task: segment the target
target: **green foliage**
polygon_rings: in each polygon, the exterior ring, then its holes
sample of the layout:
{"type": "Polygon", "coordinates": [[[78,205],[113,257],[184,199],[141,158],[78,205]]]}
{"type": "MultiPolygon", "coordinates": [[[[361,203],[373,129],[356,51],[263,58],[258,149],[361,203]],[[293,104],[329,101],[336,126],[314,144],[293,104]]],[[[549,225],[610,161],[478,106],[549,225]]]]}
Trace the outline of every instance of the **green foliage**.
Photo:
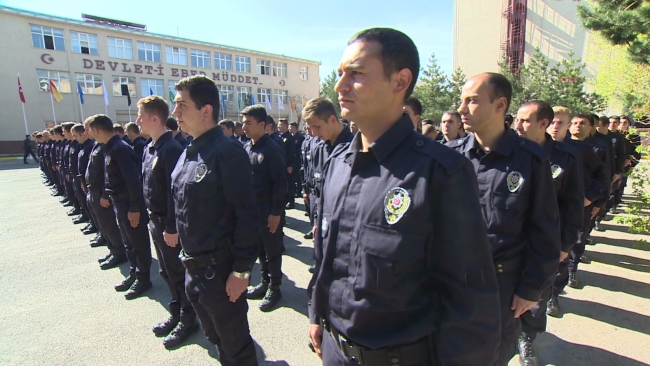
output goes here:
{"type": "Polygon", "coordinates": [[[583,27],[599,33],[612,44],[625,46],[629,57],[634,62],[644,64],[650,64],[650,2],[646,0],[592,0],[590,4],[580,4],[577,9],[578,16],[581,20],[583,27]]]}
{"type": "MultiPolygon", "coordinates": [[[[416,96],[423,106],[422,118],[428,118],[434,121],[440,121],[443,113],[452,108],[454,104],[460,99],[460,92],[456,100],[452,100],[452,86],[446,74],[441,70],[434,53],[431,54],[427,68],[423,68],[421,74],[419,81],[419,85],[415,87],[413,95],[416,96]]],[[[459,69],[456,82],[460,81],[464,76],[459,69]]]]}
{"type": "Polygon", "coordinates": [[[327,98],[333,103],[336,110],[338,116],[341,116],[341,110],[340,106],[338,102],[338,94],[335,90],[335,86],[338,80],[338,76],[335,70],[331,70],[333,71],[328,75],[325,78],[321,83],[320,88],[320,96],[327,98]]]}
{"type": "MultiPolygon", "coordinates": [[[[631,184],[634,200],[630,202],[626,210],[627,215],[623,216],[617,216],[614,221],[629,225],[628,231],[631,233],[646,235],[650,235],[650,193],[647,188],[647,184],[650,179],[650,164],[641,161],[634,169],[627,179],[631,184]]],[[[649,245],[648,241],[642,240],[636,244],[636,248],[647,250],[649,245]]],[[[650,152],[650,146],[641,146],[636,149],[643,155],[648,155],[650,152]]],[[[644,133],[642,136],[648,134],[644,133]]]]}
{"type": "Polygon", "coordinates": [[[517,76],[511,72],[505,55],[499,64],[501,71],[511,82],[513,86],[513,96],[510,111],[514,114],[519,106],[530,100],[542,100],[554,106],[559,105],[570,108],[575,113],[592,113],[599,112],[605,109],[605,99],[598,94],[585,92],[586,77],[581,76],[586,65],[579,59],[574,58],[573,52],[569,53],[568,58],[551,67],[548,60],[537,48],[528,65],[522,65],[517,76]]]}
{"type": "Polygon", "coordinates": [[[466,76],[459,66],[452,74],[449,82],[449,86],[450,100],[451,104],[449,109],[457,109],[460,101],[463,86],[466,82],[466,76]]]}

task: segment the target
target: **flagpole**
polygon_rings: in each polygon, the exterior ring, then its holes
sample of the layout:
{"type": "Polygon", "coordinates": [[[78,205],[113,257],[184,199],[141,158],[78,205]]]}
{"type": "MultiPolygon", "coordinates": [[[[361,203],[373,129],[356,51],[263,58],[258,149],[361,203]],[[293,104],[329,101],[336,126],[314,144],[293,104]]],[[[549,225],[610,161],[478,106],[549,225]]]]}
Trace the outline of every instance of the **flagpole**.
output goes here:
{"type": "Polygon", "coordinates": [[[26,134],[29,134],[29,132],[26,117],[25,107],[24,103],[21,102],[22,108],[24,119],[25,126],[26,132],[26,134]]]}
{"type": "Polygon", "coordinates": [[[131,122],[131,115],[130,106],[128,106],[129,114],[129,122],[131,122]]]}
{"type": "Polygon", "coordinates": [[[79,100],[80,106],[81,120],[83,124],[84,118],[83,108],[82,105],[81,100],[79,100]]]}
{"type": "Polygon", "coordinates": [[[50,93],[51,101],[53,113],[54,124],[56,125],[56,118],[54,104],[52,92],[51,90],[50,93]]]}
{"type": "Polygon", "coordinates": [[[107,105],[105,103],[105,114],[108,115],[107,109],[107,105]]]}

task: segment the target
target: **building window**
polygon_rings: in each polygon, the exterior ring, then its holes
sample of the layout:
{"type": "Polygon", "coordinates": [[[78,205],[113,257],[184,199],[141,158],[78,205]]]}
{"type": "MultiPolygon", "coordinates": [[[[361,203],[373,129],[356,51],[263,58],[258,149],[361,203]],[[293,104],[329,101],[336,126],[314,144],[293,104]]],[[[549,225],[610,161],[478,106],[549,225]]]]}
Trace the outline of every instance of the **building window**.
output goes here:
{"type": "Polygon", "coordinates": [[[303,80],[308,80],[308,67],[306,66],[301,66],[300,69],[300,79],[303,80]]]}
{"type": "Polygon", "coordinates": [[[257,99],[257,103],[261,104],[265,104],[268,102],[266,101],[271,102],[272,90],[267,88],[258,88],[257,99]]]}
{"type": "Polygon", "coordinates": [[[128,87],[129,93],[131,97],[136,97],[136,90],[135,77],[113,76],[113,96],[122,96],[122,85],[126,85],[128,87]]]}
{"type": "Polygon", "coordinates": [[[187,65],[187,50],[186,48],[170,46],[166,46],[166,62],[169,64],[183,65],[187,65]]]}
{"type": "Polygon", "coordinates": [[[288,72],[287,71],[287,63],[273,62],[273,76],[282,77],[287,77],[288,72]]]}
{"type": "Polygon", "coordinates": [[[98,74],[76,74],[76,80],[80,85],[84,94],[90,94],[103,95],[102,84],[102,76],[98,74]]]}
{"type": "Polygon", "coordinates": [[[62,29],[52,28],[35,25],[31,25],[31,30],[33,45],[34,47],[47,49],[54,50],[59,50],[64,51],[65,49],[64,34],[62,29]]]}
{"type": "Polygon", "coordinates": [[[271,61],[258,59],[257,62],[257,73],[261,75],[270,75],[271,73],[271,61]]]}
{"type": "Polygon", "coordinates": [[[161,45],[159,44],[137,41],[138,49],[138,60],[144,61],[159,62],[161,61],[161,45]]]}
{"type": "Polygon", "coordinates": [[[275,90],[275,96],[273,102],[275,104],[280,104],[277,102],[281,101],[283,105],[289,104],[289,95],[288,91],[284,90],[275,90]]]}
{"type": "Polygon", "coordinates": [[[225,96],[226,101],[230,102],[234,101],[234,86],[230,85],[219,85],[218,88],[223,98],[225,96]]]}
{"type": "Polygon", "coordinates": [[[72,48],[72,52],[85,54],[89,54],[98,55],[97,35],[71,31],[72,48]]]}
{"type": "Polygon", "coordinates": [[[235,60],[236,62],[236,71],[239,72],[249,73],[251,72],[250,67],[250,57],[236,56],[235,60]]]}
{"type": "Polygon", "coordinates": [[[204,51],[191,49],[191,64],[193,67],[210,68],[210,52],[208,51],[204,51]]]}
{"type": "Polygon", "coordinates": [[[109,57],[125,59],[132,59],[132,40],[123,39],[119,38],[107,37],[108,43],[109,57]]]}
{"type": "Polygon", "coordinates": [[[249,100],[250,98],[251,88],[247,87],[238,87],[238,92],[237,90],[238,97],[238,101],[241,107],[248,105],[247,103],[251,103],[253,102],[249,100]]]}
{"type": "Polygon", "coordinates": [[[39,87],[41,91],[49,92],[49,81],[52,80],[60,93],[71,93],[70,78],[70,74],[66,72],[47,70],[42,70],[38,69],[37,71],[39,82],[39,87]]]}
{"type": "Polygon", "coordinates": [[[232,70],[232,55],[230,54],[224,54],[215,52],[214,55],[214,60],[215,68],[221,70],[232,70]]]}
{"type": "Polygon", "coordinates": [[[151,95],[165,96],[164,95],[163,80],[155,79],[151,79],[141,78],[141,96],[144,97],[151,95]]]}

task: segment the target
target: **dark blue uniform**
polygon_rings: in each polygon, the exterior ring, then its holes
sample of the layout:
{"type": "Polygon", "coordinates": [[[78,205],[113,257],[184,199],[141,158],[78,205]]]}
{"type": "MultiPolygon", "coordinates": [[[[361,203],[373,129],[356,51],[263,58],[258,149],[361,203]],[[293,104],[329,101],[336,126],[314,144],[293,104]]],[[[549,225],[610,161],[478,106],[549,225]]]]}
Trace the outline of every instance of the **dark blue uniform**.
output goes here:
{"type": "Polygon", "coordinates": [[[25,138],[23,142],[24,154],[24,163],[27,164],[27,159],[30,154],[36,163],[39,161],[33,151],[32,146],[31,140],[29,138],[25,138]]]}
{"type": "Polygon", "coordinates": [[[294,165],[295,144],[295,140],[289,131],[288,131],[280,135],[280,137],[283,141],[283,145],[285,154],[285,162],[287,168],[292,167],[292,173],[289,173],[285,168],[285,173],[287,177],[288,188],[286,194],[286,202],[292,205],[295,201],[295,187],[294,176],[293,171],[295,170],[294,165]]]}
{"type": "Polygon", "coordinates": [[[177,132],[176,136],[174,136],[174,139],[180,144],[183,149],[186,148],[189,143],[189,141],[185,138],[181,132],[177,132]]]}
{"type": "Polygon", "coordinates": [[[501,306],[501,323],[502,337],[499,349],[499,364],[507,364],[514,354],[517,341],[521,334],[520,319],[516,319],[511,308],[514,294],[528,301],[539,301],[542,292],[550,286],[556,272],[560,255],[560,222],[549,160],[540,146],[534,142],[520,138],[506,126],[502,138],[492,151],[487,152],[482,149],[473,135],[448,145],[460,152],[472,162],[478,179],[479,195],[497,274],[501,306]]]}
{"type": "Polygon", "coordinates": [[[150,282],[151,250],[149,235],[147,230],[148,218],[143,196],[141,173],[136,154],[130,146],[115,134],[105,145],[105,190],[109,195],[112,201],[114,210],[130,264],[130,273],[135,275],[139,282],[150,282]],[[127,217],[129,212],[140,213],[139,224],[134,228],[127,217]]]}
{"type": "Polygon", "coordinates": [[[315,225],[315,216],[317,213],[318,201],[313,180],[313,157],[316,146],[322,141],[317,137],[315,136],[310,138],[303,143],[303,174],[304,178],[303,183],[303,190],[308,196],[308,205],[307,210],[310,219],[310,223],[312,227],[315,225]]]}
{"type": "Polygon", "coordinates": [[[282,219],[275,233],[271,233],[268,227],[268,219],[269,215],[284,217],[285,208],[285,200],[287,188],[285,152],[265,134],[255,143],[251,140],[246,143],[244,147],[249,156],[250,163],[252,168],[256,202],[259,214],[259,230],[261,239],[258,253],[261,269],[262,281],[268,283],[271,288],[276,288],[281,285],[282,277],[282,269],[281,271],[283,244],[282,219]]]}
{"type": "Polygon", "coordinates": [[[80,214],[80,204],[75,193],[74,188],[74,184],[70,168],[70,158],[71,148],[76,145],[78,145],[77,141],[64,140],[64,144],[62,148],[61,155],[61,165],[63,173],[65,178],[64,182],[65,186],[66,196],[70,202],[72,202],[73,207],[76,212],[80,214]]]}
{"type": "Polygon", "coordinates": [[[294,194],[297,198],[303,196],[300,194],[302,191],[302,181],[301,170],[302,152],[301,148],[303,143],[305,139],[305,135],[299,131],[294,135],[293,134],[294,139],[293,160],[292,159],[293,168],[292,172],[294,189],[294,194]]]}
{"type": "Polygon", "coordinates": [[[71,142],[70,146],[69,155],[69,166],[70,178],[73,187],[73,191],[79,206],[83,221],[88,221],[90,215],[85,194],[81,188],[81,183],[78,177],[79,175],[79,155],[81,151],[81,145],[76,140],[71,142]]]}
{"type": "Polygon", "coordinates": [[[157,141],[149,143],[144,149],[143,166],[142,172],[143,178],[144,200],[149,213],[150,220],[149,225],[149,231],[153,240],[159,264],[159,273],[170,289],[171,297],[169,304],[169,309],[171,316],[190,326],[195,322],[196,316],[192,306],[185,293],[185,269],[179,257],[181,249],[180,243],[174,247],[167,246],[162,233],[177,234],[174,202],[171,190],[171,174],[184,148],[173,138],[170,130],[159,137],[157,141]]]}
{"type": "Polygon", "coordinates": [[[133,149],[136,153],[137,159],[138,157],[139,167],[143,166],[142,165],[142,159],[144,154],[144,150],[147,143],[145,139],[141,136],[139,136],[133,140],[130,144],[133,149]]]}
{"type": "MultiPolygon", "coordinates": [[[[561,223],[560,247],[562,252],[569,253],[578,240],[583,224],[585,211],[584,204],[584,189],[582,175],[583,173],[578,151],[568,144],[553,140],[550,135],[546,135],[546,141],[543,147],[544,152],[550,159],[552,177],[554,182],[561,223]]],[[[552,286],[544,290],[539,302],[532,309],[521,316],[523,333],[534,340],[537,333],[545,332],[547,320],[546,313],[546,306],[552,294],[552,286]]]]}
{"type": "Polygon", "coordinates": [[[389,365],[392,358],[399,358],[399,364],[412,365],[453,364],[488,365],[494,362],[499,341],[498,290],[485,228],[475,224],[481,220],[476,180],[470,163],[460,155],[416,133],[408,114],[404,116],[370,146],[370,152],[361,152],[360,133],[351,143],[339,145],[332,153],[326,171],[319,211],[320,222],[315,239],[317,267],[311,282],[310,323],[317,324],[321,319],[325,325],[322,348],[324,365],[358,365],[350,357],[364,357],[364,365],[389,365]]]}
{"type": "Polygon", "coordinates": [[[256,259],[259,239],[259,221],[253,184],[253,176],[248,156],[242,145],[224,136],[221,127],[216,126],[192,141],[181,155],[172,174],[172,179],[177,228],[182,249],[183,262],[187,270],[185,287],[188,298],[192,303],[207,338],[219,348],[222,365],[228,360],[237,365],[257,365],[254,345],[250,335],[247,317],[248,306],[245,293],[234,303],[230,302],[225,289],[225,283],[232,271],[240,272],[249,271],[256,259]]]}
{"type": "Polygon", "coordinates": [[[107,240],[110,253],[115,257],[122,258],[126,256],[125,246],[116,219],[115,213],[112,207],[106,208],[100,205],[100,200],[110,198],[105,188],[105,158],[104,149],[105,145],[92,141],[92,148],[89,153],[86,153],[87,147],[83,150],[84,154],[80,156],[80,162],[83,166],[83,160],[87,161],[86,169],[84,175],[84,182],[86,190],[86,195],[90,210],[93,214],[98,225],[97,227],[101,233],[103,238],[107,240]]]}

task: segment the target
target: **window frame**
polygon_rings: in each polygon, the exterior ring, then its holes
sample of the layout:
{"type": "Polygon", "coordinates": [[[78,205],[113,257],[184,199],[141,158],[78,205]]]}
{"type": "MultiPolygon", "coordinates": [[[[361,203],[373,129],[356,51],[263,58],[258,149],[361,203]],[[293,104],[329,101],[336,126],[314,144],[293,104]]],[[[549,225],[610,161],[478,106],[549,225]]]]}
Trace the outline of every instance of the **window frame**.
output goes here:
{"type": "Polygon", "coordinates": [[[71,45],[71,51],[74,53],[92,55],[99,55],[98,38],[96,34],[82,32],[76,31],[70,31],[71,45]],[[88,45],[87,50],[88,48],[88,53],[83,52],[82,42],[86,42],[88,45]],[[75,49],[75,41],[79,44],[77,52],[75,49]],[[91,46],[93,42],[95,46],[95,53],[91,52],[94,50],[91,46]],[[87,39],[82,40],[83,36],[87,39]],[[94,41],[91,39],[94,38],[94,41]]]}
{"type": "Polygon", "coordinates": [[[217,52],[213,52],[214,65],[215,69],[220,70],[228,71],[232,71],[232,54],[229,54],[217,52]],[[221,65],[223,63],[227,64],[226,68],[222,68],[221,65]],[[220,56],[227,56],[227,58],[223,58],[220,56]]]}
{"type": "MultiPolygon", "coordinates": [[[[257,97],[258,97],[257,101],[259,104],[266,105],[266,102],[268,98],[272,98],[273,94],[273,89],[269,88],[258,88],[257,93],[257,97]],[[261,94],[262,90],[269,91],[269,93],[261,94]]],[[[272,100],[269,100],[270,103],[273,104],[272,100]]]]}
{"type": "Polygon", "coordinates": [[[132,40],[128,39],[107,36],[107,40],[108,50],[109,57],[120,59],[133,60],[133,53],[132,40]],[[122,49],[124,53],[125,57],[121,57],[117,55],[117,49],[122,49]],[[116,53],[113,55],[111,55],[111,50],[112,46],[114,48],[116,53]],[[119,41],[122,42],[122,45],[118,45],[115,41],[119,41]],[[127,48],[129,53],[129,57],[126,57],[127,48]],[[111,45],[111,40],[113,40],[115,44],[111,45]],[[128,42],[128,47],[127,45],[128,42]]]}
{"type": "Polygon", "coordinates": [[[288,77],[288,64],[285,62],[281,62],[273,61],[272,64],[272,75],[277,77],[281,77],[285,78],[288,77]]]}
{"type": "Polygon", "coordinates": [[[82,73],[75,73],[75,81],[79,83],[82,89],[84,95],[103,95],[104,92],[102,88],[102,74],[82,73]],[[93,84],[90,88],[88,85],[89,82],[93,84]],[[92,80],[88,80],[87,76],[90,76],[92,80]],[[92,91],[88,90],[92,87],[92,91]],[[97,92],[99,89],[101,93],[97,92]]]}
{"type": "Polygon", "coordinates": [[[211,52],[203,50],[195,49],[190,49],[191,57],[191,64],[190,62],[191,67],[206,68],[211,68],[211,52]],[[202,60],[202,65],[199,65],[199,60],[202,60]]]}
{"type": "Polygon", "coordinates": [[[137,47],[138,61],[152,62],[156,62],[160,63],[162,59],[162,48],[160,43],[147,42],[143,41],[137,41],[137,47]],[[151,52],[152,60],[147,59],[148,52],[151,52]],[[144,59],[140,57],[140,53],[141,49],[144,53],[144,59]],[[156,52],[158,55],[158,60],[156,60],[156,52]],[[149,50],[148,46],[151,46],[149,50]],[[157,50],[155,49],[157,45],[157,50]]]}
{"type": "Polygon", "coordinates": [[[164,79],[140,78],[140,85],[141,97],[145,97],[150,95],[149,88],[153,88],[154,94],[152,95],[164,96],[164,79]],[[145,81],[147,83],[147,87],[145,90],[145,81]]]}
{"type": "Polygon", "coordinates": [[[35,24],[30,24],[30,33],[32,37],[32,44],[34,48],[47,49],[49,50],[64,51],[66,50],[65,45],[65,33],[63,29],[43,26],[35,24]],[[53,48],[47,48],[46,36],[51,37],[51,40],[53,48]],[[35,40],[34,36],[40,36],[40,42],[42,42],[42,46],[33,44],[35,40]],[[57,38],[61,43],[62,48],[57,48],[57,38]],[[38,27],[41,33],[35,33],[34,28],[38,27]],[[50,30],[50,34],[45,34],[45,29],[50,30]],[[60,32],[60,36],[56,34],[57,31],[60,32]]]}
{"type": "Polygon", "coordinates": [[[308,81],[309,72],[308,70],[309,70],[308,66],[300,66],[300,80],[308,81]]]}
{"type": "Polygon", "coordinates": [[[137,86],[135,82],[136,77],[130,76],[126,76],[112,75],[113,96],[122,96],[121,91],[121,85],[125,84],[122,82],[123,78],[127,80],[127,84],[131,98],[136,98],[136,92],[137,86]],[[116,89],[116,85],[120,85],[119,89],[116,89]],[[117,83],[115,82],[116,78],[119,79],[117,83]],[[131,84],[131,80],[133,81],[131,84]]]}
{"type": "Polygon", "coordinates": [[[51,70],[41,69],[37,69],[37,76],[39,84],[39,90],[49,93],[49,80],[54,81],[57,89],[61,94],[68,94],[72,93],[72,84],[69,72],[65,71],[51,70]],[[46,82],[47,88],[43,88],[43,84],[41,84],[41,79],[46,78],[43,76],[41,76],[41,72],[46,72],[47,74],[46,82]],[[62,73],[66,77],[62,77],[62,73]],[[66,84],[64,81],[67,81],[67,86],[66,84]]]}
{"type": "Polygon", "coordinates": [[[167,64],[186,66],[188,65],[187,48],[178,46],[165,45],[165,60],[167,64]],[[174,57],[178,57],[178,62],[174,62],[174,57]],[[178,53],[174,53],[174,49],[178,49],[178,53]],[[184,58],[184,63],[181,62],[181,58],[184,58]]]}
{"type": "Polygon", "coordinates": [[[235,60],[236,66],[235,64],[236,69],[235,70],[236,72],[245,73],[251,73],[251,58],[246,56],[241,56],[235,55],[235,60]],[[242,71],[240,69],[240,65],[244,65],[246,70],[242,71]]]}

